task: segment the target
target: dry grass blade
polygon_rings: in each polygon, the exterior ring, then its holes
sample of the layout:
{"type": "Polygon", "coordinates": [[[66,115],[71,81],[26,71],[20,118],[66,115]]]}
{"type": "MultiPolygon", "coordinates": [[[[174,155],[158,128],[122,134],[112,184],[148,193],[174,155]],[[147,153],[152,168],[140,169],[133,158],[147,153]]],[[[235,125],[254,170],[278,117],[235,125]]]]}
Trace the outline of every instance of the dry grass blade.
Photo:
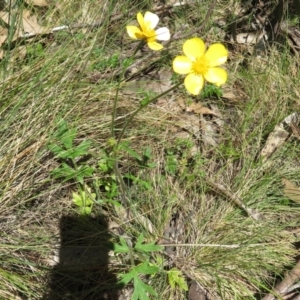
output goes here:
{"type": "Polygon", "coordinates": [[[282,181],[285,186],[284,189],[284,195],[293,201],[299,204],[300,204],[300,189],[287,179],[283,178],[282,181]]]}
{"type": "Polygon", "coordinates": [[[49,5],[46,1],[47,0],[25,0],[26,3],[30,5],[31,4],[42,7],[50,6],[49,5]]]}

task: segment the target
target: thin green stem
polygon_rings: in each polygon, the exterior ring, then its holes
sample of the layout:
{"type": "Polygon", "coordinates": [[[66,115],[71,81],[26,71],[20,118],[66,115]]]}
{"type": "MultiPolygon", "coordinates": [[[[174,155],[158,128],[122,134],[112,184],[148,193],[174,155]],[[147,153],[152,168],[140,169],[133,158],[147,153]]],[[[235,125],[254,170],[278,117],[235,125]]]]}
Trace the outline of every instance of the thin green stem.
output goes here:
{"type": "Polygon", "coordinates": [[[116,109],[118,101],[118,97],[122,80],[120,79],[123,78],[124,74],[126,70],[124,67],[123,67],[121,75],[119,80],[118,83],[115,96],[114,98],[112,114],[111,129],[111,134],[113,139],[115,136],[114,130],[116,114],[116,109]]]}
{"type": "Polygon", "coordinates": [[[132,56],[134,58],[137,53],[140,48],[141,50],[141,48],[144,43],[144,41],[141,41],[136,48],[132,56]]]}
{"type": "MultiPolygon", "coordinates": [[[[117,87],[115,96],[114,98],[112,115],[111,130],[111,134],[113,139],[115,137],[114,126],[115,126],[116,110],[118,101],[118,97],[120,89],[121,83],[123,82],[122,80],[127,69],[128,68],[124,66],[123,65],[121,74],[119,78],[117,87]]],[[[143,43],[143,41],[139,43],[134,52],[130,58],[134,58],[136,54],[141,47],[143,43]]]]}
{"type": "Polygon", "coordinates": [[[125,124],[119,136],[117,142],[117,144],[118,146],[128,126],[132,121],[137,114],[144,108],[148,106],[149,104],[154,102],[161,97],[162,97],[172,91],[178,87],[182,84],[182,81],[180,81],[180,82],[173,86],[171,88],[164,92],[156,96],[150,100],[148,101],[146,105],[140,105],[140,107],[133,112],[125,123],[125,124]]]}

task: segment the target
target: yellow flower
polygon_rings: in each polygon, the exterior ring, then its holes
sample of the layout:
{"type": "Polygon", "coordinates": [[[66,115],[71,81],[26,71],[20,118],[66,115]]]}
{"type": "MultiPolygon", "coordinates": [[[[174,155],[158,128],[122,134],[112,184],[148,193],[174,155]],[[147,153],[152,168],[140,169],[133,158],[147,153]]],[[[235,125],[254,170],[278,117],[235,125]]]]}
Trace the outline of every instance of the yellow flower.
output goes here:
{"type": "Polygon", "coordinates": [[[141,28],[134,26],[128,26],[126,27],[128,35],[133,39],[145,39],[150,49],[155,50],[160,50],[164,47],[155,41],[158,40],[165,41],[170,39],[170,33],[168,28],[164,27],[154,30],[157,25],[159,21],[159,17],[157,15],[150,12],[145,12],[144,18],[140,12],[137,15],[137,20],[141,28]]]}
{"type": "Polygon", "coordinates": [[[227,81],[227,72],[222,68],[216,67],[223,64],[227,61],[228,53],[227,49],[221,44],[217,43],[210,46],[206,52],[205,42],[199,38],[193,38],[186,41],[183,46],[183,51],[186,56],[177,56],[173,62],[173,69],[176,73],[183,74],[188,74],[184,81],[184,85],[189,92],[194,95],[198,95],[202,89],[204,84],[204,79],[209,82],[219,86],[223,84],[227,81]]]}

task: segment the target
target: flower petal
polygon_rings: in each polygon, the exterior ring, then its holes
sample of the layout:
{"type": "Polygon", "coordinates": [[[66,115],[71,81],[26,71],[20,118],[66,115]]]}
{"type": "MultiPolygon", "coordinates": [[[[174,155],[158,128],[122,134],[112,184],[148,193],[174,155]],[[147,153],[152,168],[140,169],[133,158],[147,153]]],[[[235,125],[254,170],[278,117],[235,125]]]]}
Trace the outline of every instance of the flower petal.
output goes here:
{"type": "Polygon", "coordinates": [[[150,49],[155,50],[153,51],[157,51],[163,49],[163,45],[160,44],[156,42],[151,42],[153,41],[147,43],[150,49]]]}
{"type": "Polygon", "coordinates": [[[166,41],[170,39],[170,33],[168,28],[167,27],[163,27],[161,28],[160,28],[155,31],[156,35],[156,39],[162,41],[166,41]]]}
{"type": "Polygon", "coordinates": [[[202,57],[204,55],[206,47],[205,48],[205,44],[202,39],[198,38],[193,38],[186,41],[183,46],[183,51],[186,56],[193,60],[194,60],[198,57],[202,57]]]}
{"type": "Polygon", "coordinates": [[[157,25],[159,21],[159,17],[155,14],[148,11],[147,11],[144,16],[144,20],[145,24],[146,25],[148,29],[154,29],[157,25]]]}
{"type": "Polygon", "coordinates": [[[209,68],[208,71],[204,76],[205,80],[218,86],[222,85],[223,84],[227,81],[227,77],[228,77],[226,70],[225,70],[221,68],[216,67],[212,68],[209,68]]]}
{"type": "Polygon", "coordinates": [[[228,56],[228,52],[226,48],[222,44],[216,43],[217,44],[213,44],[210,46],[205,54],[205,58],[208,60],[210,68],[211,67],[213,67],[218,66],[224,64],[227,60],[228,56]]]}
{"type": "Polygon", "coordinates": [[[177,56],[173,61],[173,69],[176,73],[183,74],[187,74],[192,72],[192,63],[190,59],[188,57],[184,56],[177,56]]]}
{"type": "Polygon", "coordinates": [[[137,15],[137,20],[142,30],[142,31],[146,31],[146,28],[144,18],[141,12],[140,11],[137,15]]]}
{"type": "Polygon", "coordinates": [[[187,75],[184,81],[184,84],[186,88],[190,93],[194,95],[198,95],[202,89],[204,84],[204,80],[203,76],[196,75],[192,73],[187,75]]]}
{"type": "Polygon", "coordinates": [[[142,35],[143,37],[143,34],[139,28],[135,26],[126,26],[126,29],[128,34],[130,38],[135,39],[141,38],[142,35]]]}

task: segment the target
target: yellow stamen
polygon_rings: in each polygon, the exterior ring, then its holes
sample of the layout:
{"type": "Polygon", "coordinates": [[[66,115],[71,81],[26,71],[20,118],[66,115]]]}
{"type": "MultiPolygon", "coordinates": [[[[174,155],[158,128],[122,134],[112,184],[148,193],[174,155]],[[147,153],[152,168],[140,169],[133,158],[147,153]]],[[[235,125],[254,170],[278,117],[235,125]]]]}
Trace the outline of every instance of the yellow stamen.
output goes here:
{"type": "Polygon", "coordinates": [[[147,41],[148,42],[154,42],[156,39],[156,35],[155,30],[152,29],[148,29],[143,32],[145,36],[145,38],[147,41]]]}
{"type": "Polygon", "coordinates": [[[203,56],[198,58],[197,58],[195,62],[193,64],[192,68],[195,74],[203,75],[207,73],[209,67],[209,63],[207,59],[203,56]]]}

